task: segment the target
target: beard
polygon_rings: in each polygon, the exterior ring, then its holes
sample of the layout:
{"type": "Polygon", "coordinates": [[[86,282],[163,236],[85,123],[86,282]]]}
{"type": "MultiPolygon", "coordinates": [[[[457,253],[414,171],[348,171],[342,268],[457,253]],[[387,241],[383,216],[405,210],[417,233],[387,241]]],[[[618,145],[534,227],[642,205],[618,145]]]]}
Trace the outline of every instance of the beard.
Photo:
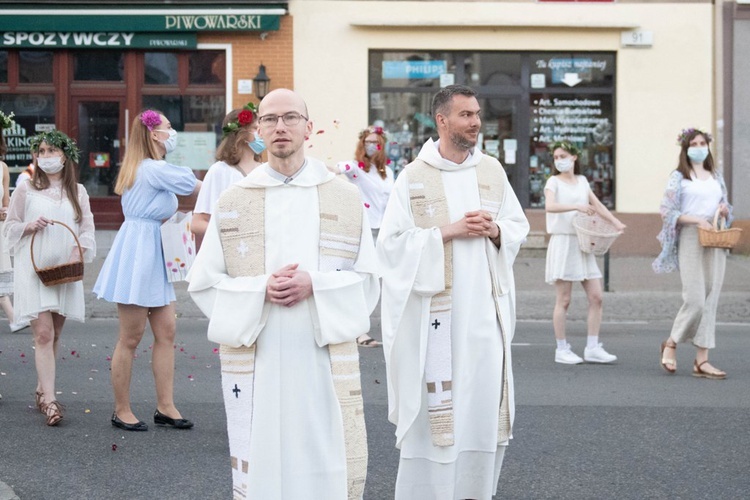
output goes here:
{"type": "Polygon", "coordinates": [[[450,139],[452,143],[456,148],[460,150],[467,151],[475,147],[478,141],[467,138],[459,132],[452,132],[450,135],[450,139]]]}

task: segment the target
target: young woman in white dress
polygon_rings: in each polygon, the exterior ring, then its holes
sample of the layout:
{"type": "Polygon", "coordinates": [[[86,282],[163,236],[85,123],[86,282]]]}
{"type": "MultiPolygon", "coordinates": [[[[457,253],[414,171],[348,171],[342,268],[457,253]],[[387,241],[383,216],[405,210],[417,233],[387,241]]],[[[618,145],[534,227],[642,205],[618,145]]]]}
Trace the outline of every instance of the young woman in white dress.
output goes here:
{"type": "Polygon", "coordinates": [[[242,179],[262,162],[261,153],[266,149],[262,138],[258,134],[257,111],[253,103],[249,103],[243,108],[230,111],[223,120],[222,126],[223,136],[216,152],[216,162],[209,169],[204,179],[193,213],[192,231],[200,242],[205,233],[214,207],[221,194],[234,183],[242,179]]]}
{"type": "MultiPolygon", "coordinates": [[[[14,322],[13,306],[10,297],[14,292],[13,279],[13,271],[10,256],[2,238],[0,238],[0,306],[8,319],[11,332],[15,332],[20,330],[29,326],[28,322],[20,324],[14,322]]],[[[0,167],[2,180],[0,184],[0,234],[7,214],[10,197],[9,184],[9,171],[6,163],[0,160],[0,167]]],[[[7,151],[7,145],[2,130],[12,128],[15,124],[12,112],[8,116],[0,110],[0,158],[4,158],[7,151]]]]}
{"type": "Polygon", "coordinates": [[[56,220],[64,223],[74,231],[84,251],[83,262],[92,262],[96,251],[93,215],[90,208],[88,195],[83,185],[76,182],[76,165],[80,154],[74,142],[59,130],[39,134],[31,139],[31,148],[36,154],[36,166],[33,177],[17,187],[11,198],[3,232],[15,261],[14,277],[15,291],[15,318],[17,322],[30,322],[34,338],[36,368],[38,377],[36,393],[36,406],[46,417],[47,426],[55,426],[62,420],[64,407],[56,400],[55,381],[55,357],[60,336],[67,318],[83,323],[85,306],[82,281],[50,286],[45,286],[36,274],[31,258],[31,242],[34,235],[34,259],[39,268],[81,260],[78,246],[69,230],[51,222],[56,220]]]}
{"type": "MultiPolygon", "coordinates": [[[[386,138],[383,128],[379,126],[370,126],[360,132],[355,152],[355,160],[339,162],[334,170],[335,174],[343,174],[354,184],[358,187],[373,235],[373,241],[377,240],[378,233],[387,203],[394,184],[394,172],[390,166],[386,151],[386,138]]],[[[383,344],[364,333],[357,340],[358,345],[365,347],[379,347],[383,344]]]]}
{"type": "Polygon", "coordinates": [[[553,143],[554,175],[549,178],[544,188],[547,232],[551,235],[547,251],[545,281],[555,285],[556,299],[553,315],[553,325],[557,346],[554,362],[565,364],[578,364],[584,361],[595,363],[610,363],[616,361],[617,357],[605,351],[598,339],[602,315],[602,293],[601,274],[594,255],[580,250],[573,220],[577,213],[591,215],[595,213],[612,223],[621,232],[626,228],[597,198],[591,190],[587,178],[582,175],[578,157],[580,153],[577,147],[566,141],[553,143]],[[572,284],[579,281],[588,296],[588,336],[583,358],[575,354],[566,339],[566,317],[571,298],[572,284]]]}

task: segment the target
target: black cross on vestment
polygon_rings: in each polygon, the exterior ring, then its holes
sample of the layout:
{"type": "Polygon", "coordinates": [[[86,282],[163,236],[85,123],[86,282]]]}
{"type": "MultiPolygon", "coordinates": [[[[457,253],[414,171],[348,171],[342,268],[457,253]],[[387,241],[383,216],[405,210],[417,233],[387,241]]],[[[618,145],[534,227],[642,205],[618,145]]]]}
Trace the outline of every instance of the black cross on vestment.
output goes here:
{"type": "Polygon", "coordinates": [[[437,327],[441,324],[436,318],[435,320],[432,324],[432,325],[435,329],[439,328],[437,327]]]}
{"type": "Polygon", "coordinates": [[[232,388],[232,392],[234,392],[237,399],[239,396],[239,394],[241,391],[238,387],[236,383],[233,390],[232,388]]]}

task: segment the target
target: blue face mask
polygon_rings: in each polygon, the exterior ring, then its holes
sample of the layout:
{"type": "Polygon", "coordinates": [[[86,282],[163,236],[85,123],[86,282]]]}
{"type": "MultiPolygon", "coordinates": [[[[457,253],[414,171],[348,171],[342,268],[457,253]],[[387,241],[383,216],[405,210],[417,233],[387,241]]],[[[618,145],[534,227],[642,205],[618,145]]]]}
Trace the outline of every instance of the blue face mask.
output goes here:
{"type": "Polygon", "coordinates": [[[702,163],[707,157],[709,152],[707,145],[702,147],[689,147],[687,151],[687,155],[689,159],[693,162],[698,163],[702,163]]]}
{"type": "Polygon", "coordinates": [[[260,154],[267,148],[262,138],[256,134],[254,140],[247,143],[249,148],[256,154],[260,154]]]}

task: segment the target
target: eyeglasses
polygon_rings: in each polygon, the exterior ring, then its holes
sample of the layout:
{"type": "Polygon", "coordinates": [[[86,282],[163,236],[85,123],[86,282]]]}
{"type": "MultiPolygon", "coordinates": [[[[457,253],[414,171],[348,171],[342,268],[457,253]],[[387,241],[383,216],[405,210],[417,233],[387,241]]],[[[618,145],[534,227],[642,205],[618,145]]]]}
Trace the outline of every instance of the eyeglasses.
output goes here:
{"type": "Polygon", "coordinates": [[[277,125],[279,118],[281,118],[284,124],[288,126],[294,126],[300,123],[300,119],[308,120],[308,118],[296,112],[289,112],[282,115],[276,115],[274,114],[261,116],[258,120],[260,127],[267,128],[271,128],[277,125]]]}

